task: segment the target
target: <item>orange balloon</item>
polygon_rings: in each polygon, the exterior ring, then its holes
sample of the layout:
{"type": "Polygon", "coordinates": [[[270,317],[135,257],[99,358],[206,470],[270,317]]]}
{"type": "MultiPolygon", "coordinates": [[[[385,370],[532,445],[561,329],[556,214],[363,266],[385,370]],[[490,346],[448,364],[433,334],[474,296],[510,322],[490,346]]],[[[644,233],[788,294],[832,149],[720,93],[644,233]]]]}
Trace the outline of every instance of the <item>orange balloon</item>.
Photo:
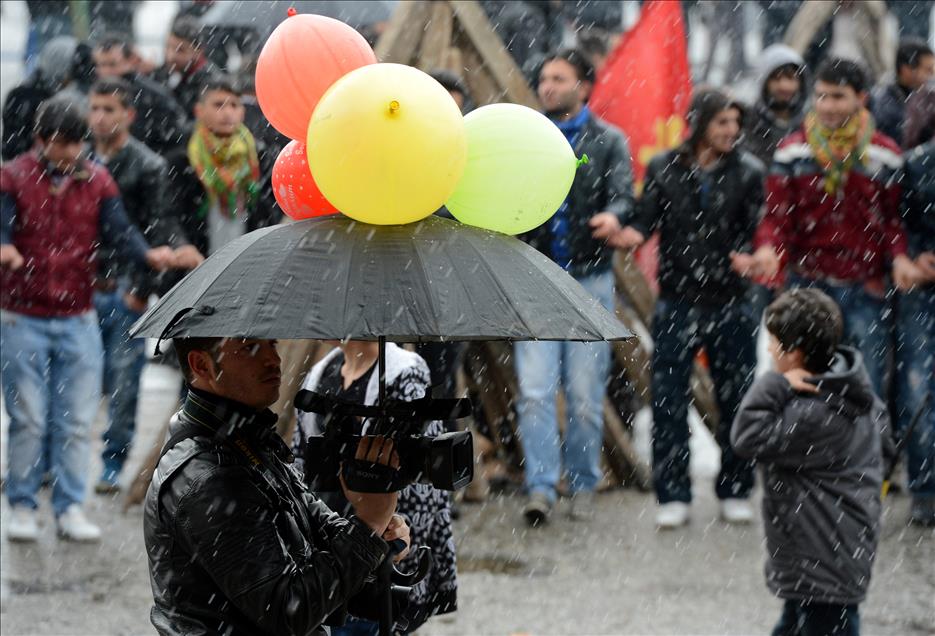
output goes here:
{"type": "Polygon", "coordinates": [[[264,114],[275,129],[290,138],[305,141],[311,116],[320,98],[333,83],[351,70],[376,62],[375,54],[363,36],[347,24],[325,16],[306,14],[295,14],[290,9],[290,16],[277,26],[263,47],[258,59],[255,79],[257,99],[264,114]]]}
{"type": "Polygon", "coordinates": [[[285,214],[295,220],[299,220],[334,214],[339,211],[324,196],[317,186],[308,166],[306,144],[293,140],[282,149],[274,165],[272,172],[272,183],[275,199],[285,214]]]}

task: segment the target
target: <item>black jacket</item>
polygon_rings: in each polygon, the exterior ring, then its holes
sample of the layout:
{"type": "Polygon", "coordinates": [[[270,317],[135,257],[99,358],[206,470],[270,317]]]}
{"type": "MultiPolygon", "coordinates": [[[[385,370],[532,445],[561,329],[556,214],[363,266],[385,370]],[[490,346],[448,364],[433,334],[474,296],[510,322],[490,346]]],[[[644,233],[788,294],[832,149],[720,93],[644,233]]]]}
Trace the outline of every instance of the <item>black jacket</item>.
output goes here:
{"type": "Polygon", "coordinates": [[[184,113],[170,92],[152,80],[136,73],[130,73],[122,77],[133,90],[132,101],[137,115],[131,127],[131,134],[144,143],[155,152],[163,155],[188,140],[188,124],[184,113]]]}
{"type": "MultiPolygon", "coordinates": [[[[184,233],[195,247],[206,257],[210,255],[208,240],[207,220],[200,213],[202,203],[207,194],[202,184],[190,163],[188,156],[186,139],[185,144],[167,155],[169,190],[167,205],[177,210],[180,217],[184,233]]],[[[264,151],[260,165],[260,193],[253,207],[247,211],[247,232],[279,223],[283,216],[275,202],[271,186],[272,165],[277,158],[264,151]]],[[[258,146],[258,156],[262,149],[258,146]]]]}
{"type": "MultiPolygon", "coordinates": [[[[576,156],[588,155],[589,163],[579,166],[567,199],[568,203],[569,235],[567,239],[572,260],[568,269],[571,276],[580,277],[606,272],[612,265],[613,250],[604,242],[593,239],[589,221],[596,213],[609,212],[616,214],[622,222],[632,212],[634,205],[631,159],[627,141],[620,130],[598,119],[592,115],[585,124],[574,149],[576,156]]],[[[548,221],[541,226],[520,237],[532,246],[552,259],[551,246],[552,236],[548,221]]]]}
{"type": "Polygon", "coordinates": [[[905,155],[904,171],[905,175],[903,193],[903,217],[912,255],[916,256],[921,252],[935,252],[935,139],[917,147],[905,155]]]}
{"type": "MultiPolygon", "coordinates": [[[[168,245],[175,248],[189,243],[181,226],[178,209],[166,205],[168,186],[166,165],[164,160],[138,140],[130,136],[126,145],[106,161],[101,161],[107,168],[117,184],[128,218],[143,234],[149,244],[153,246],[168,245]]],[[[99,278],[114,278],[124,273],[131,278],[133,293],[144,298],[158,288],[160,276],[150,270],[129,272],[121,270],[116,255],[118,247],[104,244],[99,252],[98,273],[99,278]]],[[[92,152],[91,158],[100,161],[92,152]]]]}
{"type": "Polygon", "coordinates": [[[903,123],[905,118],[906,102],[909,97],[910,93],[894,82],[877,86],[871,93],[870,108],[877,130],[891,138],[898,144],[902,146],[903,134],[903,123]]]}
{"type": "Polygon", "coordinates": [[[34,142],[33,128],[35,123],[36,113],[41,103],[53,95],[53,91],[37,72],[10,91],[3,106],[2,117],[3,136],[0,142],[0,159],[8,161],[30,150],[34,142]]]}
{"type": "Polygon", "coordinates": [[[187,426],[198,435],[176,444],[161,457],[145,500],[144,533],[154,599],[151,621],[161,635],[256,634],[321,634],[325,619],[360,591],[389,550],[387,544],[356,518],[343,519],[310,494],[287,463],[292,454],[275,432],[276,416],[269,410],[257,413],[237,403],[193,390],[170,426],[170,436],[187,426]]]}
{"type": "Polygon", "coordinates": [[[859,351],[841,347],[830,372],[817,376],[820,392],[816,395],[795,393],[782,375],[770,371],[757,380],[744,399],[731,430],[731,443],[738,456],[758,460],[764,467],[763,515],[768,556],[766,570],[768,588],[781,598],[832,604],[858,604],[864,599],[869,583],[879,532],[881,505],[882,465],[881,432],[890,426],[885,405],[872,393],[859,351]]]}
{"type": "Polygon", "coordinates": [[[729,252],[748,251],[757,225],[764,200],[765,167],[752,154],[737,150],[723,157],[711,171],[700,170],[683,148],[656,155],[649,163],[644,183],[644,190],[635,213],[625,222],[648,238],[656,229],[660,230],[659,281],[661,296],[706,305],[722,305],[741,298],[748,287],[743,279],[731,270],[729,252]]]}

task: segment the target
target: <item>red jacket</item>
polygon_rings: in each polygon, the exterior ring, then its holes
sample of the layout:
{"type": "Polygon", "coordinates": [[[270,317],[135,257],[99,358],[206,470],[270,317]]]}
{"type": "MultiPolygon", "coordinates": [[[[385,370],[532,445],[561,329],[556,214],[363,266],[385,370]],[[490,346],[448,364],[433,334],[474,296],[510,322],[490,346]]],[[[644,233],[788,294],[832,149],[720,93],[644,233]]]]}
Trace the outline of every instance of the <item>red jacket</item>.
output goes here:
{"type": "Polygon", "coordinates": [[[81,175],[61,176],[57,187],[36,153],[30,151],[5,164],[0,168],[0,190],[6,207],[13,204],[12,242],[25,260],[25,264],[15,271],[4,270],[0,276],[0,308],[37,317],[60,317],[79,314],[91,309],[96,266],[94,255],[99,241],[101,209],[110,203],[121,207],[118,188],[105,168],[87,161],[81,175]]]}
{"type": "Polygon", "coordinates": [[[804,130],[800,129],[784,139],[777,148],[767,181],[766,212],[757,230],[754,243],[757,248],[766,245],[785,251],[783,262],[794,271],[809,278],[853,282],[878,281],[885,276],[892,258],[907,251],[907,241],[900,217],[900,180],[902,165],[899,146],[880,132],[875,132],[866,151],[868,164],[857,163],[851,170],[836,196],[825,193],[823,172],[806,140],[804,130]]]}

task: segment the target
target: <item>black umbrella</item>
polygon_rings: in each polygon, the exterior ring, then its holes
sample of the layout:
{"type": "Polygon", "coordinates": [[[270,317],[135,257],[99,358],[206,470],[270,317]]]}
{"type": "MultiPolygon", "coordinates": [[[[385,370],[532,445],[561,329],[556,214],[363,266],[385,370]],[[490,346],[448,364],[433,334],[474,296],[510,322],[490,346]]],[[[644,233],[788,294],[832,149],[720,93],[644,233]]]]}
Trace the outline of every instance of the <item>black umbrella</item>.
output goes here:
{"type": "Polygon", "coordinates": [[[555,263],[517,239],[434,216],[412,225],[372,227],[340,215],[271,227],[252,232],[230,243],[182,280],[134,325],[130,335],[165,338],[218,336],[281,339],[388,340],[398,342],[438,340],[556,340],[588,341],[625,339],[633,335],[555,263]]]}

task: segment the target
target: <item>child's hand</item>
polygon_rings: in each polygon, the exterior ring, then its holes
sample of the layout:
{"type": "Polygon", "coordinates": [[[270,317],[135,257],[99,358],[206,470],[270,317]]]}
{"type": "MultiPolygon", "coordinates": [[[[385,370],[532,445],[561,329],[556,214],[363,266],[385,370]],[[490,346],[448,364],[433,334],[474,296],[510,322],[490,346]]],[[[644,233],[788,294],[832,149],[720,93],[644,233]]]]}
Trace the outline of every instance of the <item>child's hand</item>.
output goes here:
{"type": "Polygon", "coordinates": [[[794,368],[782,374],[789,383],[794,391],[810,393],[818,393],[818,387],[806,380],[812,375],[806,370],[801,368],[794,368]]]}

